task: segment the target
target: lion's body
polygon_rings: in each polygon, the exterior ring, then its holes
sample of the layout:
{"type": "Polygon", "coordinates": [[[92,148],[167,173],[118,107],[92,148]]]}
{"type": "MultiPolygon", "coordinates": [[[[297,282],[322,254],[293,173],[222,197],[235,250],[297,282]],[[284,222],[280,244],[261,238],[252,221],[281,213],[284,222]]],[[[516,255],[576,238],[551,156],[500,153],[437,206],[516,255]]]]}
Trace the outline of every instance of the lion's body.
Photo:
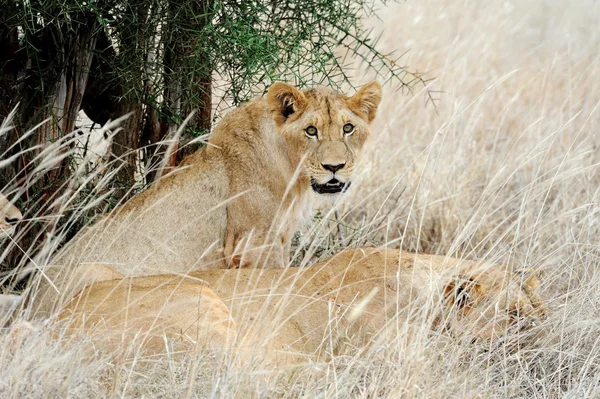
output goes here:
{"type": "MultiPolygon", "coordinates": [[[[84,329],[97,340],[105,340],[126,330],[128,336],[152,331],[192,346],[206,347],[218,342],[231,342],[232,337],[237,336],[237,347],[242,356],[264,356],[275,365],[306,359],[317,359],[339,350],[346,344],[362,347],[371,344],[397,325],[418,317],[433,326],[442,321],[454,333],[481,338],[496,338],[513,326],[528,327],[530,322],[543,316],[544,309],[535,278],[523,279],[498,266],[439,256],[420,255],[384,248],[365,248],[344,251],[326,261],[307,268],[223,270],[197,271],[186,277],[165,275],[99,282],[87,287],[66,307],[62,314],[72,330],[84,329]],[[189,332],[201,331],[202,339],[194,339],[181,333],[183,326],[189,326],[189,332]],[[212,304],[216,296],[222,300],[228,312],[212,304]],[[156,329],[152,314],[160,315],[161,330],[156,329]],[[128,315],[133,321],[125,328],[124,315],[128,315]],[[124,300],[133,289],[135,294],[129,302],[124,300]],[[208,306],[215,306],[214,315],[208,306]]],[[[148,344],[153,352],[164,350],[164,343],[151,334],[147,337],[159,342],[158,346],[148,344]]]]}
{"type": "Polygon", "coordinates": [[[225,116],[211,134],[208,145],[185,160],[179,168],[95,224],[83,230],[52,259],[40,281],[39,287],[33,287],[35,307],[45,315],[57,307],[60,297],[69,298],[81,284],[72,277],[72,270],[83,264],[110,264],[123,276],[139,276],[163,273],[187,273],[191,271],[232,267],[284,267],[288,261],[290,240],[298,225],[309,216],[317,196],[312,187],[326,187],[329,179],[339,184],[333,188],[339,192],[352,173],[354,162],[370,132],[369,126],[381,97],[381,88],[375,81],[350,98],[322,87],[302,92],[288,85],[279,83],[272,86],[266,98],[257,99],[239,107],[225,116]],[[319,137],[309,138],[305,134],[306,125],[319,126],[319,137]],[[352,135],[342,134],[342,128],[350,120],[354,125],[352,135]],[[341,165],[341,170],[327,171],[328,164],[341,165]]]}
{"type": "Polygon", "coordinates": [[[198,263],[207,267],[225,267],[225,263],[217,262],[223,258],[222,254],[216,255],[210,248],[219,249],[224,239],[227,213],[224,203],[228,197],[227,177],[218,157],[211,157],[210,148],[205,148],[195,154],[196,162],[187,165],[161,180],[144,192],[134,197],[127,203],[93,225],[82,230],[52,261],[52,268],[56,268],[63,272],[83,263],[109,263],[120,273],[127,275],[146,275],[169,272],[186,272],[199,267],[198,263]]]}
{"type": "MultiPolygon", "coordinates": [[[[165,352],[165,337],[173,339],[176,349],[183,350],[203,349],[208,347],[221,348],[234,344],[236,335],[235,323],[231,317],[228,309],[221,299],[205,284],[189,278],[174,278],[157,280],[157,276],[146,276],[123,280],[132,283],[127,285],[127,289],[116,289],[111,283],[118,280],[112,280],[94,284],[94,289],[86,295],[84,301],[76,303],[77,299],[64,310],[61,317],[69,317],[74,305],[94,310],[85,319],[85,326],[93,324],[96,328],[95,332],[101,334],[95,338],[103,340],[99,344],[112,350],[117,350],[123,342],[137,342],[140,346],[153,353],[165,352]]],[[[83,326],[83,320],[74,318],[70,328],[77,330],[83,326]]]]}

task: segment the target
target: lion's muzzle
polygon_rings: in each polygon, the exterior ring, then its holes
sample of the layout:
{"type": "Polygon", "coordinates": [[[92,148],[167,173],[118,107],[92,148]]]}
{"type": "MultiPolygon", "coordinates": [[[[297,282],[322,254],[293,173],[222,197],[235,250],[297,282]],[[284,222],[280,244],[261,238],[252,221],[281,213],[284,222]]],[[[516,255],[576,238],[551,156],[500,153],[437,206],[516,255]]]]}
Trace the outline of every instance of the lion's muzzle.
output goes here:
{"type": "Polygon", "coordinates": [[[335,177],[323,184],[319,184],[315,179],[311,179],[311,185],[314,191],[320,194],[336,194],[341,192],[345,192],[350,186],[351,182],[349,181],[345,182],[345,183],[338,180],[335,177]]]}

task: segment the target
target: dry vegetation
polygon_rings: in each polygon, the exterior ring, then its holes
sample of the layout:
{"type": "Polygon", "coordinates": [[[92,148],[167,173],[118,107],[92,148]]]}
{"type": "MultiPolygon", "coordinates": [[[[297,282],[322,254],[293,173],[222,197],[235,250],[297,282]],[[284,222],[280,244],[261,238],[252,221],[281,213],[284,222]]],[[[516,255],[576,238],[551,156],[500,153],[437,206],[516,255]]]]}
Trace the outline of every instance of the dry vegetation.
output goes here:
{"type": "MultiPolygon", "coordinates": [[[[494,261],[515,269],[534,269],[540,274],[551,316],[535,329],[545,332],[534,339],[515,335],[489,345],[457,341],[444,334],[428,332],[425,319],[421,325],[403,325],[370,351],[347,351],[326,362],[311,363],[278,372],[262,368],[259,362],[239,366],[223,353],[208,353],[200,358],[173,354],[158,358],[132,352],[124,356],[93,351],[84,342],[74,346],[52,336],[50,325],[35,325],[32,332],[13,331],[0,340],[0,397],[106,396],[217,397],[460,397],[569,397],[600,396],[600,154],[600,58],[600,7],[594,0],[457,1],[453,0],[411,1],[383,9],[373,26],[382,32],[381,50],[412,48],[407,63],[437,77],[431,88],[439,91],[436,109],[425,105],[424,94],[406,95],[388,87],[361,174],[339,208],[340,229],[326,211],[301,237],[312,241],[319,257],[347,246],[381,243],[410,250],[494,261]]],[[[357,63],[356,81],[365,80],[357,63]]]]}

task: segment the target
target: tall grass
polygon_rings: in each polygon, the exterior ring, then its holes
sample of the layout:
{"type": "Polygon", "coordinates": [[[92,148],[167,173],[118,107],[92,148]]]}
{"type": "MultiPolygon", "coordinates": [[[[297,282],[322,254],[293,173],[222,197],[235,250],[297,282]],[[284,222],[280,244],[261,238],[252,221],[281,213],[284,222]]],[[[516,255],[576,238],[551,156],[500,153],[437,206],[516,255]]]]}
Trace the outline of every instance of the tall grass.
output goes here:
{"type": "MultiPolygon", "coordinates": [[[[503,345],[488,346],[456,341],[444,334],[431,333],[417,325],[402,325],[372,351],[341,353],[329,361],[315,362],[280,371],[264,369],[259,361],[238,367],[212,352],[199,356],[169,354],[159,358],[133,352],[127,359],[97,350],[90,352],[85,340],[73,346],[49,324],[39,322],[27,328],[17,320],[0,340],[0,395],[7,397],[91,396],[240,397],[471,397],[600,397],[600,167],[600,59],[597,51],[600,47],[600,5],[592,0],[459,1],[431,0],[406,2],[385,10],[381,21],[373,20],[374,35],[381,31],[383,50],[410,48],[408,64],[438,77],[430,88],[440,92],[434,109],[419,92],[410,97],[387,87],[370,143],[351,189],[337,205],[337,214],[326,207],[298,236],[295,261],[303,265],[349,246],[379,244],[422,252],[493,261],[514,269],[530,268],[538,272],[549,308],[549,318],[537,329],[545,333],[513,350],[503,345]]],[[[367,80],[357,62],[356,81],[367,80]]],[[[88,203],[98,198],[93,192],[88,203]]]]}

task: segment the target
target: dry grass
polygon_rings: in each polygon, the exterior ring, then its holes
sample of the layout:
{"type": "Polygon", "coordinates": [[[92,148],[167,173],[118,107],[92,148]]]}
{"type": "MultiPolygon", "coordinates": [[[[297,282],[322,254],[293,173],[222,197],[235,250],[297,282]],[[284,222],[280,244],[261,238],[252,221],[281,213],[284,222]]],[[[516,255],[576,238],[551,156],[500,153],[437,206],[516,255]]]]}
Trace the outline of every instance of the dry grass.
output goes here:
{"type": "MultiPolygon", "coordinates": [[[[430,0],[408,2],[381,10],[382,21],[373,21],[373,26],[383,32],[379,47],[390,50],[411,48],[407,63],[437,77],[431,88],[439,91],[437,109],[426,105],[422,92],[411,97],[387,88],[374,135],[353,189],[340,205],[342,228],[327,222],[332,232],[304,233],[324,254],[350,245],[384,243],[409,250],[491,260],[515,269],[529,268],[539,271],[550,309],[550,318],[537,328],[545,334],[515,350],[502,344],[489,347],[460,342],[415,326],[402,326],[374,351],[341,354],[328,362],[312,363],[279,372],[265,370],[257,363],[237,368],[214,352],[200,358],[170,355],[159,359],[134,354],[125,362],[97,351],[91,357],[84,344],[73,347],[53,338],[47,325],[37,325],[20,346],[17,333],[0,341],[0,397],[104,396],[219,397],[447,397],[569,397],[600,396],[600,169],[600,109],[600,29],[600,6],[593,0],[454,1],[430,0]]],[[[366,80],[357,65],[357,82],[366,80]]]]}

